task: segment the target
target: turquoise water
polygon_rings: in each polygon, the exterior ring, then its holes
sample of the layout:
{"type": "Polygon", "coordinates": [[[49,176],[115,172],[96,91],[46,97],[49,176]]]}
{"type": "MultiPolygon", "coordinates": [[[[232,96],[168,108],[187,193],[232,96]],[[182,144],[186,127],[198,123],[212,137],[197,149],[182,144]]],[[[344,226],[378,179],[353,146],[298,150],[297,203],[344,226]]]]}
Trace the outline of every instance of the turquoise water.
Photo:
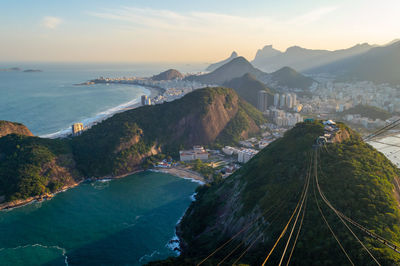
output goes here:
{"type": "Polygon", "coordinates": [[[171,67],[177,67],[182,71],[193,71],[197,69],[201,69],[202,65],[190,65],[156,64],[106,64],[38,63],[0,63],[0,68],[19,67],[23,70],[28,69],[39,69],[44,71],[29,73],[20,71],[0,72],[0,119],[24,123],[35,135],[44,136],[66,130],[75,122],[82,122],[89,123],[114,111],[129,102],[139,101],[140,95],[151,93],[141,86],[125,85],[110,85],[100,84],[92,86],[73,86],[77,84],[102,76],[109,77],[151,76],[171,67]]]}
{"type": "Polygon", "coordinates": [[[152,172],[144,172],[121,179],[102,182],[98,181],[84,184],[56,195],[53,199],[39,203],[35,203],[8,211],[0,211],[0,265],[139,265],[154,260],[165,258],[177,254],[166,245],[174,237],[176,224],[191,202],[191,198],[198,184],[167,174],[152,172]]]}

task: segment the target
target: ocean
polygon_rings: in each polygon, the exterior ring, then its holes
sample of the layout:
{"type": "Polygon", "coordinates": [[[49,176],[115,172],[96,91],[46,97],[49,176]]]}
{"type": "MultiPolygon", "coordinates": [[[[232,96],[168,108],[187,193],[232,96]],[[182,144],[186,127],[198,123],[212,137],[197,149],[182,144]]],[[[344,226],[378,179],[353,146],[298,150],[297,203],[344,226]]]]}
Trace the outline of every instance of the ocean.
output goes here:
{"type": "Polygon", "coordinates": [[[7,211],[0,211],[0,265],[139,265],[155,260],[178,255],[169,242],[175,235],[175,227],[177,222],[191,203],[193,194],[198,184],[172,175],[147,171],[120,179],[85,183],[64,192],[57,194],[53,199],[28,205],[7,211]]]}
{"type": "Polygon", "coordinates": [[[89,86],[78,86],[74,85],[102,76],[107,77],[128,77],[132,76],[147,77],[157,74],[169,68],[176,68],[183,72],[196,72],[204,69],[204,64],[117,64],[55,63],[0,63],[0,69],[14,67],[18,67],[23,70],[30,69],[38,69],[44,72],[0,71],[0,120],[6,120],[23,123],[31,130],[34,135],[49,137],[57,136],[61,133],[69,131],[72,124],[76,122],[83,122],[87,124],[107,116],[129,105],[139,102],[140,96],[144,94],[149,95],[150,91],[141,86],[129,85],[113,85],[100,84],[89,86]]]}
{"type": "MultiPolygon", "coordinates": [[[[140,265],[155,259],[162,259],[176,254],[168,244],[174,236],[176,224],[192,200],[191,198],[198,184],[171,175],[152,172],[145,172],[116,180],[85,183],[67,191],[57,194],[55,198],[39,203],[34,203],[18,208],[0,212],[0,265],[140,265]]],[[[169,68],[175,68],[182,72],[196,72],[205,69],[205,64],[97,64],[47,63],[7,63],[1,62],[0,69],[18,67],[22,69],[39,69],[44,72],[0,71],[0,119],[24,123],[36,136],[53,137],[69,130],[72,123],[77,122],[89,123],[111,114],[139,100],[141,95],[151,92],[142,86],[123,85],[111,85],[77,86],[73,85],[102,76],[107,77],[137,76],[146,77],[157,74],[169,68]]]]}

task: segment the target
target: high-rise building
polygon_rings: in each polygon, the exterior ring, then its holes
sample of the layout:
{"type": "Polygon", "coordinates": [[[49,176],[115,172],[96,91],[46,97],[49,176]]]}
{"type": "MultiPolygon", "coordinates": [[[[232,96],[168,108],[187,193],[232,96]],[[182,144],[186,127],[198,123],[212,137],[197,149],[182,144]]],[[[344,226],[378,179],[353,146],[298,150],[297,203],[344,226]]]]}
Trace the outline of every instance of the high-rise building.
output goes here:
{"type": "Polygon", "coordinates": [[[142,95],[141,98],[141,102],[142,106],[146,105],[148,100],[147,101],[148,97],[147,95],[142,95]]]}
{"type": "Polygon", "coordinates": [[[84,128],[83,123],[74,123],[72,126],[72,135],[75,136],[80,135],[84,130],[84,128]]]}
{"type": "Polygon", "coordinates": [[[268,109],[268,93],[266,91],[262,90],[261,89],[258,93],[258,105],[257,107],[259,111],[264,112],[268,109]]]}
{"type": "Polygon", "coordinates": [[[141,102],[142,106],[147,105],[151,105],[151,98],[146,95],[142,95],[141,98],[141,102]]]}
{"type": "Polygon", "coordinates": [[[286,97],[286,107],[291,109],[292,107],[293,109],[293,94],[287,94],[286,97]]]}
{"type": "Polygon", "coordinates": [[[293,106],[297,105],[297,96],[294,92],[292,95],[293,99],[293,106]]]}
{"type": "Polygon", "coordinates": [[[279,103],[279,95],[277,92],[274,96],[274,106],[277,107],[278,107],[279,103]]]}
{"type": "Polygon", "coordinates": [[[283,93],[281,96],[280,94],[280,107],[285,107],[286,101],[286,97],[283,93]]]}

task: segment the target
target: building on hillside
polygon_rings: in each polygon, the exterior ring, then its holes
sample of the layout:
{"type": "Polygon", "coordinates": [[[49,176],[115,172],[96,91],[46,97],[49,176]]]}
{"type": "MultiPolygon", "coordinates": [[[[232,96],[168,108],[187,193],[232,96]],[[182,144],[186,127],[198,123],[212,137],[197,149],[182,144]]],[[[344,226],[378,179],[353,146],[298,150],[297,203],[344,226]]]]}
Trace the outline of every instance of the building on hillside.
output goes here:
{"type": "Polygon", "coordinates": [[[238,154],[238,162],[242,163],[246,163],[247,162],[254,156],[258,153],[258,151],[253,149],[241,149],[238,154]]]}
{"type": "Polygon", "coordinates": [[[72,126],[72,135],[75,136],[80,135],[84,130],[84,128],[83,123],[74,123],[72,126]]]}
{"type": "Polygon", "coordinates": [[[208,160],[209,156],[209,153],[201,146],[194,146],[192,150],[184,150],[179,152],[180,154],[180,161],[190,161],[198,159],[203,160],[208,160]]]}
{"type": "Polygon", "coordinates": [[[264,112],[268,109],[268,93],[266,91],[262,90],[261,89],[258,93],[258,105],[257,107],[259,111],[264,112]]]}
{"type": "Polygon", "coordinates": [[[226,147],[222,148],[222,150],[225,154],[229,155],[238,154],[239,151],[241,151],[237,148],[236,148],[229,146],[224,146],[226,147]]]}

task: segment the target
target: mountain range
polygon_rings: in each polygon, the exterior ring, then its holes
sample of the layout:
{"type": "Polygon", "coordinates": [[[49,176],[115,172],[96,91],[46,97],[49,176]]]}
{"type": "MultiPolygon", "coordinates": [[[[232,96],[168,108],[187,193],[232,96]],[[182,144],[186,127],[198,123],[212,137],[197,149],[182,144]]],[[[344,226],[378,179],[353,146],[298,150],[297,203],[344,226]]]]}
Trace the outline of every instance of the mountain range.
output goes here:
{"type": "Polygon", "coordinates": [[[186,79],[199,82],[205,84],[211,84],[222,85],[227,83],[234,79],[242,77],[246,74],[250,74],[253,78],[257,79],[269,87],[278,89],[284,87],[305,89],[312,85],[315,81],[312,79],[303,75],[288,67],[285,67],[272,73],[266,73],[253,66],[250,62],[243,57],[237,57],[213,71],[202,75],[193,75],[186,78],[186,79]]]}
{"type": "Polygon", "coordinates": [[[274,49],[271,44],[257,51],[256,55],[252,63],[255,66],[267,72],[272,72],[287,66],[302,72],[310,69],[353,56],[364,53],[374,47],[366,43],[365,43],[363,44],[359,44],[350,48],[346,49],[332,51],[324,50],[318,50],[308,49],[297,46],[290,47],[284,52],[274,49]]]}
{"type": "Polygon", "coordinates": [[[331,75],[335,75],[339,80],[346,81],[371,81],[378,84],[383,83],[388,83],[392,85],[400,85],[400,70],[398,66],[400,62],[400,41],[396,41],[386,46],[374,47],[363,53],[333,62],[328,64],[310,69],[306,72],[315,74],[322,73],[327,73],[331,75]]]}
{"type": "Polygon", "coordinates": [[[226,88],[207,88],[194,91],[177,100],[157,105],[140,107],[135,109],[116,114],[89,129],[78,136],[72,138],[56,139],[48,139],[19,134],[24,132],[17,130],[0,138],[0,199],[4,197],[5,202],[18,202],[61,190],[67,187],[72,186],[85,179],[122,175],[142,168],[147,158],[161,153],[177,157],[179,149],[190,148],[194,145],[203,145],[211,147],[219,147],[223,145],[232,145],[240,140],[258,132],[259,126],[266,121],[260,112],[239,97],[234,90],[226,88]]]}

